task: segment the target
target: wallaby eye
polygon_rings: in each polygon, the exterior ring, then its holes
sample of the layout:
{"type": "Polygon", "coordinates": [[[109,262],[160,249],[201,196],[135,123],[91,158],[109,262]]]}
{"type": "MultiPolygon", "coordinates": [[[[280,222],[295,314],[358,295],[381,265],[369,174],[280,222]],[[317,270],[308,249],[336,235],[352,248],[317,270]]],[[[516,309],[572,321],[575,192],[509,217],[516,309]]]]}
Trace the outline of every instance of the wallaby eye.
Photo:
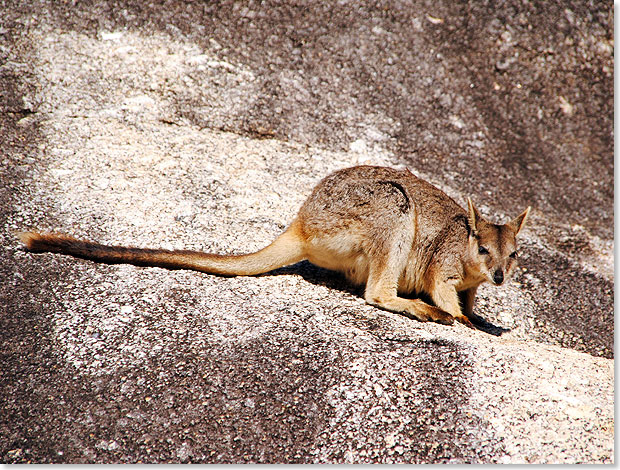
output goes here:
{"type": "Polygon", "coordinates": [[[489,253],[488,249],[480,245],[478,251],[480,255],[488,255],[489,253]]]}
{"type": "Polygon", "coordinates": [[[513,251],[509,256],[511,258],[516,259],[518,257],[518,253],[517,251],[513,251]]]}

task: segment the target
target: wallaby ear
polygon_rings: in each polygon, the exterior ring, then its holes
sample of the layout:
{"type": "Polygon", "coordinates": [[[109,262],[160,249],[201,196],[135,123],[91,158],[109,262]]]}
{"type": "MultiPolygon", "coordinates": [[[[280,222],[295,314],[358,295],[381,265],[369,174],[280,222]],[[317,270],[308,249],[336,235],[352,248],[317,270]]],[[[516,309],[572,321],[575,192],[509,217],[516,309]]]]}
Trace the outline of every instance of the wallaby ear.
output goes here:
{"type": "Polygon", "coordinates": [[[526,210],[514,219],[507,224],[511,226],[515,229],[517,235],[525,225],[526,222],[530,211],[532,207],[528,207],[526,210]]]}
{"type": "Polygon", "coordinates": [[[475,207],[470,197],[467,198],[468,210],[468,221],[470,228],[474,234],[477,232],[477,228],[478,222],[481,218],[481,217],[478,211],[475,207]]]}

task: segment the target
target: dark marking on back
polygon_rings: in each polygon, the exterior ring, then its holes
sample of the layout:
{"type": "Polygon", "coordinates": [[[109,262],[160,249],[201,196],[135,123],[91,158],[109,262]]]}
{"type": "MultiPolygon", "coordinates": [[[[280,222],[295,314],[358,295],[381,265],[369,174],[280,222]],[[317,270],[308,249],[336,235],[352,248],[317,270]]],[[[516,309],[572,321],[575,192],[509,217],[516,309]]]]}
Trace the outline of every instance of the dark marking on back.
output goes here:
{"type": "Polygon", "coordinates": [[[379,184],[388,186],[393,188],[399,192],[403,197],[400,204],[398,206],[400,210],[404,213],[408,212],[411,207],[409,197],[406,191],[403,186],[399,183],[394,181],[380,181],[379,184]]]}
{"type": "Polygon", "coordinates": [[[454,217],[453,222],[454,220],[454,225],[463,225],[467,230],[467,232],[468,236],[472,235],[472,229],[469,223],[469,220],[467,216],[463,214],[459,214],[454,217]]]}

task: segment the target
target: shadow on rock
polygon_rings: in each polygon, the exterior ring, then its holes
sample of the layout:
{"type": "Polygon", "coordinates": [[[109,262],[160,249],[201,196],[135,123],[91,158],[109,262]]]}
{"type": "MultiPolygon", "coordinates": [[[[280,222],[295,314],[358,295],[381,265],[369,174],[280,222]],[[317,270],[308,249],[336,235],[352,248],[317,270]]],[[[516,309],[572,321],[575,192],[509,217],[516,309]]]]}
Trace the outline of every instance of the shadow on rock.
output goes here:
{"type": "MultiPolygon", "coordinates": [[[[358,297],[364,297],[364,288],[361,286],[355,286],[350,283],[339,273],[321,268],[314,265],[307,261],[303,261],[294,265],[274,270],[266,275],[294,274],[299,275],[309,282],[316,285],[320,285],[358,297]]],[[[510,331],[510,329],[495,325],[487,320],[475,314],[471,320],[473,324],[478,330],[494,336],[500,336],[505,333],[510,331]]],[[[427,295],[423,294],[403,295],[407,298],[420,298],[425,302],[433,305],[432,301],[427,295]]]]}

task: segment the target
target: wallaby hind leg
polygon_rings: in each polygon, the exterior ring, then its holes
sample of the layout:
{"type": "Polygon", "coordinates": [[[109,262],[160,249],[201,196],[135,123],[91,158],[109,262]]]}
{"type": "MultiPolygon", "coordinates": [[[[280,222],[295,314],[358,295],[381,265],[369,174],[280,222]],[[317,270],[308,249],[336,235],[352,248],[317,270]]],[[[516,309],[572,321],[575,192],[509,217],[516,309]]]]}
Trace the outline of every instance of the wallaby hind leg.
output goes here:
{"type": "Polygon", "coordinates": [[[455,287],[443,281],[437,281],[434,286],[429,289],[432,300],[441,310],[446,312],[452,316],[456,320],[471,328],[475,328],[467,316],[462,313],[459,297],[455,287]]]}
{"type": "Polygon", "coordinates": [[[408,317],[416,319],[420,321],[434,321],[444,324],[449,325],[453,324],[454,320],[453,316],[438,307],[432,306],[419,299],[408,299],[397,296],[397,285],[400,274],[400,270],[398,266],[390,265],[389,261],[384,263],[373,260],[369,272],[365,293],[365,300],[370,304],[383,309],[403,314],[408,317]]]}

